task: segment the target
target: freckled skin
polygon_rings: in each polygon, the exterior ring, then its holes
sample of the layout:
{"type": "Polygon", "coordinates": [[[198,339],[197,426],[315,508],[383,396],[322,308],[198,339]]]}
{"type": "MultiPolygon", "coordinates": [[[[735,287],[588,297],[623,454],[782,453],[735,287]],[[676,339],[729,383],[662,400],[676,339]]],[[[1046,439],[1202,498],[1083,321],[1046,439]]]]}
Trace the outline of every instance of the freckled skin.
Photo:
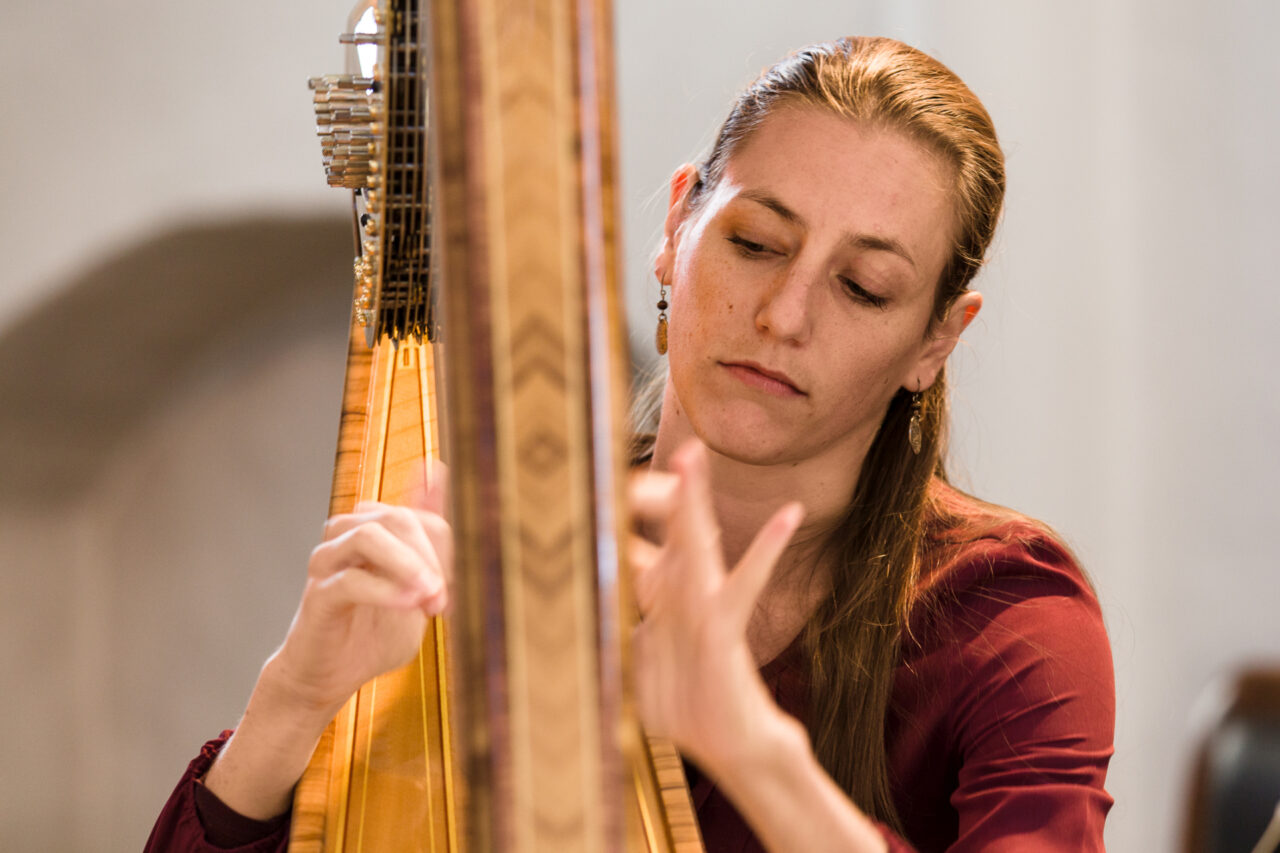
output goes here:
{"type": "Polygon", "coordinates": [[[824,773],[802,728],[775,704],[757,670],[790,643],[831,590],[829,561],[821,559],[820,544],[847,510],[866,451],[895,392],[931,385],[981,296],[962,294],[946,318],[932,323],[933,301],[953,232],[948,168],[920,145],[897,133],[867,129],[815,108],[786,108],[767,118],[733,156],[717,184],[692,209],[687,196],[697,171],[689,165],[676,172],[655,273],[668,287],[669,374],[649,472],[639,476],[633,494],[641,521],[661,527],[660,541],[635,551],[646,616],[637,632],[637,690],[646,727],[669,736],[721,783],[730,799],[761,822],[755,828],[770,849],[885,850],[884,839],[824,773]]]}
{"type": "Polygon", "coordinates": [[[732,157],[717,188],[693,210],[673,207],[657,266],[670,273],[669,356],[671,382],[663,418],[676,417],[714,451],[754,465],[812,465],[816,476],[834,469],[857,470],[894,394],[902,387],[917,389],[931,385],[955,339],[942,345],[930,321],[936,284],[948,254],[954,212],[947,192],[950,170],[929,150],[895,131],[864,129],[849,120],[813,109],[787,108],[772,115],[732,157]],[[745,361],[785,375],[804,394],[780,397],[745,382],[728,366],[745,361]],[[870,235],[895,241],[908,256],[849,242],[849,235],[870,235]],[[803,221],[798,225],[751,197],[752,193],[774,197],[803,221]],[[882,307],[864,297],[867,293],[886,302],[882,307]]]}

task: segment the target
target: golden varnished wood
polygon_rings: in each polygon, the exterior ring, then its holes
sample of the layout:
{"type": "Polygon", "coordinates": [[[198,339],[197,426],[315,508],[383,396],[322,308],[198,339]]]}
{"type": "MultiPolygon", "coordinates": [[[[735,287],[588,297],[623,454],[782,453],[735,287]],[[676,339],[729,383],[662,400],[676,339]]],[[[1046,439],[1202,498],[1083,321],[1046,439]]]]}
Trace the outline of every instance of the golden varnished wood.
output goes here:
{"type": "MultiPolygon", "coordinates": [[[[295,795],[291,851],[419,851],[437,853],[459,849],[456,800],[458,784],[453,763],[447,685],[446,624],[442,618],[431,619],[419,655],[408,666],[373,680],[355,695],[326,732],[295,795]]],[[[364,332],[354,323],[330,510],[349,513],[363,499],[405,505],[421,498],[429,461],[438,457],[438,431],[434,403],[434,371],[431,345],[382,339],[371,351],[364,345],[364,332]]]]}
{"type": "MultiPolygon", "coordinates": [[[[626,370],[619,302],[611,32],[604,0],[440,0],[431,5],[431,78],[435,181],[431,241],[443,313],[443,345],[435,348],[446,378],[443,435],[435,429],[430,345],[382,338],[368,351],[358,321],[353,329],[331,512],[347,511],[364,498],[403,503],[421,483],[423,461],[447,446],[457,557],[449,644],[442,621],[434,620],[417,661],[362,688],[332,724],[296,794],[291,850],[308,851],[700,851],[701,845],[679,758],[670,746],[644,740],[624,684],[632,613],[622,558],[626,370]]],[[[394,1],[383,16],[393,27],[405,22],[394,1]]]]}

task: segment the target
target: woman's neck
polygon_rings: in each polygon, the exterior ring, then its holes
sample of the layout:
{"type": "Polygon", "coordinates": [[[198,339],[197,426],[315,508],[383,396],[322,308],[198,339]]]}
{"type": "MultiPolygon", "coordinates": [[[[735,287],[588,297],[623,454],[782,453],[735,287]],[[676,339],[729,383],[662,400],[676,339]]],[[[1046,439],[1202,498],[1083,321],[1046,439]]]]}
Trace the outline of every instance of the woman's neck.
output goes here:
{"type": "MultiPolygon", "coordinates": [[[[783,505],[795,499],[805,505],[806,517],[763,594],[753,629],[753,649],[766,652],[772,644],[789,640],[806,621],[827,588],[827,567],[819,562],[822,546],[848,509],[866,448],[837,447],[831,454],[771,466],[745,462],[708,447],[714,508],[721,530],[721,543],[726,566],[733,567],[764,523],[783,505]]],[[[651,462],[653,470],[667,470],[671,454],[687,441],[697,437],[668,383],[651,462]]]]}

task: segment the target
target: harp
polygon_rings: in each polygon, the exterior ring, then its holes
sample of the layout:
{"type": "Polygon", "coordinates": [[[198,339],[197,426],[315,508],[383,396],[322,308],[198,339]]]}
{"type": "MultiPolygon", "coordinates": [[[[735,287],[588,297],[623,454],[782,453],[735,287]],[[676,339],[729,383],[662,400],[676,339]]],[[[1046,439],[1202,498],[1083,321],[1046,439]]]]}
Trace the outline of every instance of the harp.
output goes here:
{"type": "Polygon", "coordinates": [[[344,512],[366,498],[401,503],[420,481],[424,461],[447,456],[457,555],[452,616],[431,621],[417,660],[362,687],[328,728],[296,792],[290,851],[696,851],[702,847],[679,760],[671,746],[644,738],[630,710],[624,675],[631,615],[617,540],[625,525],[621,498],[625,387],[618,299],[610,19],[604,0],[433,0],[365,0],[350,20],[348,73],[311,80],[329,183],[352,191],[357,251],[348,365],[330,511],[344,512]]]}

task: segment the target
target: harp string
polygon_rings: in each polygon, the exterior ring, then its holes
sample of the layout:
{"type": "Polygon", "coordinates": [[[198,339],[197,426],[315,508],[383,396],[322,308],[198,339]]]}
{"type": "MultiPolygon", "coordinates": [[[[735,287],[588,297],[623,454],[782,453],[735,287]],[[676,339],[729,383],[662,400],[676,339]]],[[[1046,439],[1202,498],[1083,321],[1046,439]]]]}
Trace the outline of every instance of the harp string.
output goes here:
{"type": "MultiPolygon", "coordinates": [[[[450,730],[447,701],[446,628],[441,617],[432,617],[427,624],[418,654],[407,667],[372,680],[354,698],[352,735],[349,739],[351,790],[346,811],[347,838],[337,840],[334,850],[386,849],[386,828],[381,817],[386,781],[379,782],[379,802],[372,801],[373,776],[393,772],[406,747],[386,746],[384,735],[408,724],[419,731],[421,750],[412,756],[422,769],[418,783],[423,796],[407,798],[410,808],[416,801],[425,815],[429,803],[445,803],[443,826],[429,819],[421,823],[417,850],[439,853],[459,850],[450,730]]],[[[439,449],[432,345],[411,339],[395,342],[384,336],[373,351],[366,443],[357,500],[375,499],[390,504],[409,504],[417,501],[434,471],[439,449]]]]}

